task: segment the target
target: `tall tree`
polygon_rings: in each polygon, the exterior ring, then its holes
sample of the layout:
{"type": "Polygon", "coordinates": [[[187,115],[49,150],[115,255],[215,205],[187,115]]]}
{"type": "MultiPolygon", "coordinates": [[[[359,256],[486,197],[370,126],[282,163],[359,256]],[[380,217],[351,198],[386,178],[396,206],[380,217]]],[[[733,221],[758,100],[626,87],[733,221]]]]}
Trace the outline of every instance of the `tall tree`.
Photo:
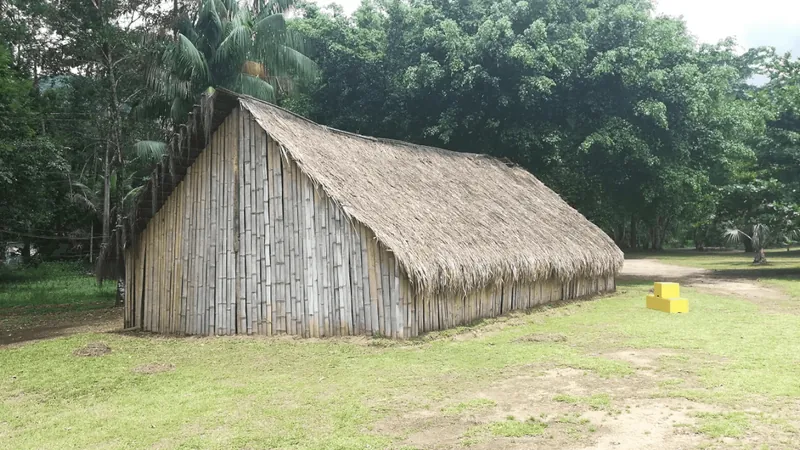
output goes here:
{"type": "Polygon", "coordinates": [[[177,20],[175,37],[165,42],[164,49],[149,76],[149,85],[153,91],[147,106],[158,115],[169,117],[176,123],[183,122],[200,94],[211,89],[221,87],[268,101],[275,101],[277,92],[289,89],[293,78],[314,76],[316,65],[303,54],[301,40],[287,27],[284,12],[291,8],[293,1],[269,1],[257,0],[251,5],[232,0],[200,0],[196,11],[188,11],[177,20]]]}

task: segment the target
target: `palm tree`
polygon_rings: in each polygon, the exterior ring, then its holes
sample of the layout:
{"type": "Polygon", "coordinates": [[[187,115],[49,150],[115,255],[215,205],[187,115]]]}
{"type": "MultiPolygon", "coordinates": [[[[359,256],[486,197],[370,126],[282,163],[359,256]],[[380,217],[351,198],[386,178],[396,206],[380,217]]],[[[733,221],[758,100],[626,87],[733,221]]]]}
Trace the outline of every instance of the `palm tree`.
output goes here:
{"type": "MultiPolygon", "coordinates": [[[[288,28],[284,14],[293,6],[295,0],[254,0],[254,4],[245,6],[237,0],[199,0],[197,11],[177,22],[175,36],[166,43],[163,51],[147,77],[152,93],[148,106],[159,109],[162,116],[168,116],[174,124],[183,122],[200,94],[221,87],[274,103],[278,92],[286,89],[287,81],[298,78],[310,78],[316,74],[316,66],[303,52],[301,39],[288,28]]],[[[140,144],[140,149],[150,153],[163,147],[150,144],[140,144]]]]}

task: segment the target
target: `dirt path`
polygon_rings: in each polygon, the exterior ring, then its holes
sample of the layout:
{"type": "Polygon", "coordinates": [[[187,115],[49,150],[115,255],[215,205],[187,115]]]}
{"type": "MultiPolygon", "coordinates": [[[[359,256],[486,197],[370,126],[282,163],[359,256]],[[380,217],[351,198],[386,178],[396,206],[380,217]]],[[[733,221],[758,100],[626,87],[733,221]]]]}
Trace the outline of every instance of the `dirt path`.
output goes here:
{"type": "Polygon", "coordinates": [[[779,307],[780,312],[800,312],[800,305],[795,305],[787,294],[780,290],[760,284],[755,280],[740,278],[729,278],[717,276],[714,271],[700,268],[677,266],[650,259],[626,260],[620,275],[621,279],[632,279],[652,281],[676,281],[684,285],[719,294],[744,298],[763,307],[767,310],[774,310],[779,307]]]}
{"type": "Polygon", "coordinates": [[[14,315],[4,315],[0,310],[0,347],[16,344],[80,333],[95,332],[108,332],[122,329],[123,317],[122,308],[107,308],[103,309],[84,311],[67,311],[44,314],[14,315]]]}

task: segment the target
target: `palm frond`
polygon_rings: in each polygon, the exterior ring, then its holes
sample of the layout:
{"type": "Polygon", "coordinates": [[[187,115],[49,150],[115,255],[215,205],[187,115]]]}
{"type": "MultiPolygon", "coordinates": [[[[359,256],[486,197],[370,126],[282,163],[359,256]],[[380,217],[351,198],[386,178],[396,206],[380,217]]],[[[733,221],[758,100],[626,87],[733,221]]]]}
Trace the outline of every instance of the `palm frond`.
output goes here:
{"type": "Polygon", "coordinates": [[[216,4],[221,16],[227,18],[225,19],[230,19],[236,15],[240,9],[239,4],[237,0],[216,0],[216,4]]]}
{"type": "Polygon", "coordinates": [[[134,152],[138,158],[146,161],[155,162],[161,159],[167,153],[167,144],[159,141],[143,140],[135,143],[133,147],[134,152]]]}
{"type": "Polygon", "coordinates": [[[192,100],[183,99],[179,97],[175,97],[172,101],[170,108],[170,116],[173,123],[182,123],[186,121],[187,116],[190,111],[193,104],[192,100]]]}
{"type": "Polygon", "coordinates": [[[318,68],[315,62],[299,51],[293,48],[286,46],[281,46],[278,53],[278,57],[275,66],[275,74],[279,75],[283,74],[295,76],[302,79],[312,79],[316,77],[318,73],[318,68]]]}
{"type": "Polygon", "coordinates": [[[93,190],[84,184],[79,182],[74,182],[70,185],[76,190],[69,193],[68,197],[71,202],[81,206],[94,213],[97,213],[98,209],[96,194],[93,190]]]}
{"type": "Polygon", "coordinates": [[[256,20],[254,27],[253,27],[256,34],[262,38],[274,36],[285,36],[287,29],[284,15],[280,13],[266,15],[256,20]]]}
{"type": "Polygon", "coordinates": [[[133,204],[132,202],[144,188],[144,185],[132,189],[126,193],[122,200],[123,207],[128,206],[133,204]]]}
{"type": "Polygon", "coordinates": [[[753,226],[752,235],[749,235],[741,230],[736,228],[727,228],[723,233],[723,237],[726,242],[734,244],[738,244],[744,240],[750,241],[755,249],[765,248],[768,244],[770,239],[770,227],[760,223],[753,226]]]}
{"type": "Polygon", "coordinates": [[[260,78],[245,74],[240,73],[235,78],[231,85],[227,86],[230,89],[241,94],[248,95],[255,98],[270,102],[275,102],[275,90],[273,86],[260,78]]]}
{"type": "Polygon", "coordinates": [[[742,236],[746,237],[749,241],[750,237],[736,228],[727,228],[723,233],[723,237],[726,242],[733,244],[738,244],[742,241],[742,236]]]}
{"type": "Polygon", "coordinates": [[[259,11],[265,11],[271,14],[284,12],[289,10],[295,6],[297,2],[294,0],[259,0],[260,4],[261,3],[259,11]]]}
{"type": "MultiPolygon", "coordinates": [[[[222,17],[225,17],[227,13],[224,8],[220,14],[220,8],[215,0],[202,0],[197,22],[193,29],[199,30],[198,38],[202,35],[204,39],[209,42],[217,42],[222,34],[224,28],[222,17]]],[[[191,40],[197,42],[197,38],[191,40]]]]}
{"type": "Polygon", "coordinates": [[[236,18],[230,23],[230,28],[225,30],[225,37],[218,48],[213,61],[217,63],[226,62],[236,65],[240,64],[248,53],[251,45],[252,31],[249,18],[249,14],[243,9],[244,13],[237,14],[236,18]]]}
{"type": "Polygon", "coordinates": [[[174,54],[174,59],[180,72],[184,74],[190,74],[192,79],[201,80],[208,80],[208,67],[204,56],[187,37],[182,34],[178,34],[178,40],[176,44],[173,48],[174,54]]]}

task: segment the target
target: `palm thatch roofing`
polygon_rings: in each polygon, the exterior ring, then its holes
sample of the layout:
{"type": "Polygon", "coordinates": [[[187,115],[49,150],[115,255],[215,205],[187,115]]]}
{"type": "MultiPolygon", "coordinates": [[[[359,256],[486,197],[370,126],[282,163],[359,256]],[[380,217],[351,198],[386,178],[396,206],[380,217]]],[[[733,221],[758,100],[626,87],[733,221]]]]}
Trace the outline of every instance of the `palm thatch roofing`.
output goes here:
{"type": "Polygon", "coordinates": [[[341,207],[348,217],[371,229],[379,241],[392,252],[417,288],[423,290],[472,290],[493,283],[605,276],[618,273],[623,261],[623,254],[607,235],[526,170],[485,155],[457,152],[353,134],[322,126],[271,104],[218,90],[214,103],[226,105],[223,112],[214,107],[212,129],[230,112],[236,100],[279,145],[284,156],[296,162],[301,170],[341,207]]]}

